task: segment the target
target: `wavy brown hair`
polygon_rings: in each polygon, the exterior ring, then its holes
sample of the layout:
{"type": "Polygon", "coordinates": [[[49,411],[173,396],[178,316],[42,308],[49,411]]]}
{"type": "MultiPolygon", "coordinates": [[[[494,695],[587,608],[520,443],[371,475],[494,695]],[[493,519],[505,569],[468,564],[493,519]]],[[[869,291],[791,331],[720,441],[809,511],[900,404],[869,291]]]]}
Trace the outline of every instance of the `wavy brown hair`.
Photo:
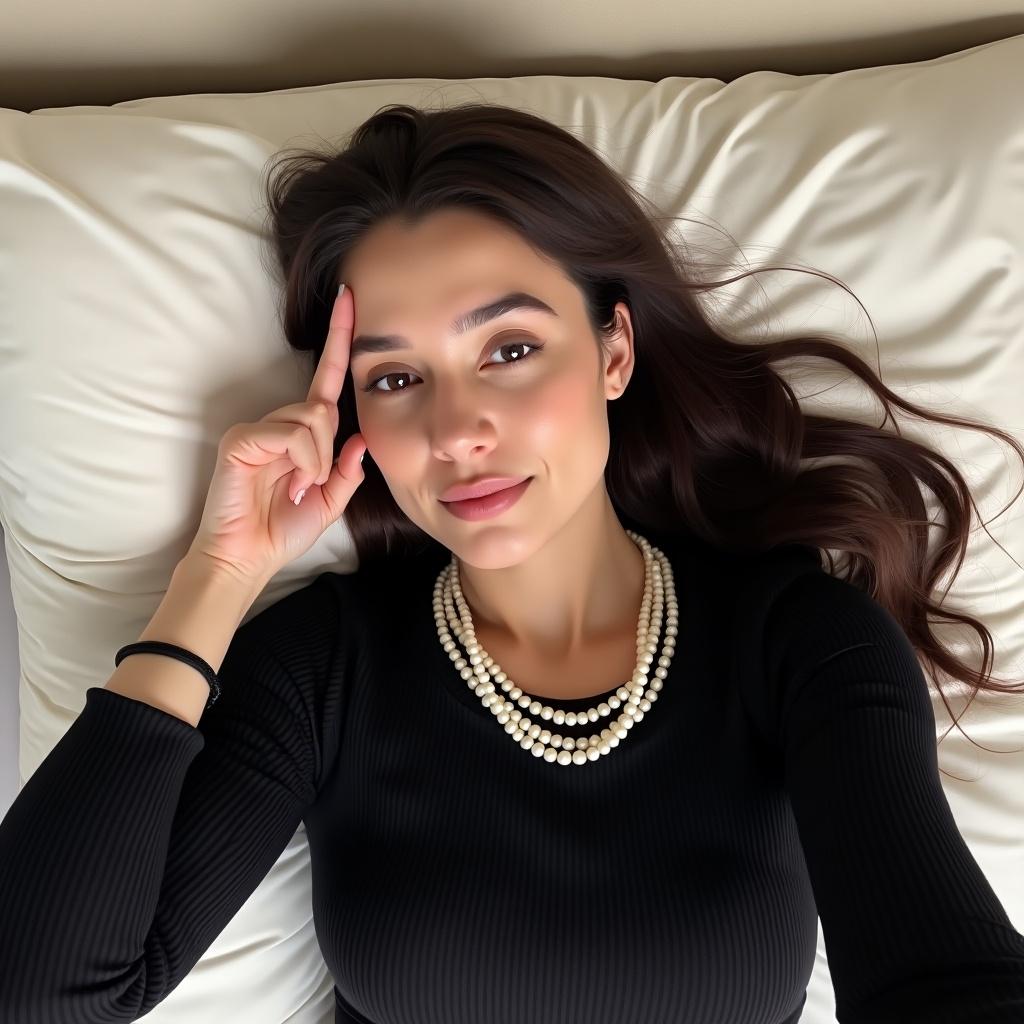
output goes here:
{"type": "MultiPolygon", "coordinates": [[[[395,216],[410,224],[444,207],[466,207],[498,219],[559,265],[580,290],[596,343],[603,346],[615,328],[613,309],[618,300],[627,303],[634,327],[635,369],[625,393],[608,405],[610,452],[604,475],[610,499],[625,528],[673,534],[682,526],[710,545],[751,552],[793,542],[821,549],[833,574],[837,567],[893,615],[929,669],[956,724],[938,671],[979,691],[1016,692],[1023,684],[994,680],[992,635],[980,620],[933,599],[937,583],[956,559],[955,575],[964,561],[975,503],[964,478],[949,458],[900,432],[892,407],[929,421],[981,430],[1006,441],[1024,462],[1024,449],[1009,433],[981,423],[927,411],[893,394],[865,361],[830,335],[799,335],[761,343],[737,340],[697,301],[702,293],[762,271],[756,269],[721,281],[702,280],[695,263],[670,243],[665,216],[573,134],[538,116],[505,106],[468,103],[431,111],[397,103],[380,109],[356,128],[342,149],[282,151],[268,173],[270,236],[283,278],[282,328],[290,345],[320,359],[345,256],[375,224],[395,216]],[[881,426],[804,412],[777,364],[802,355],[840,363],[868,386],[886,409],[881,426]],[[928,618],[968,625],[981,639],[984,660],[978,671],[947,649],[933,633],[928,618]],[[944,525],[929,521],[919,483],[928,486],[941,507],[944,525]],[[842,464],[808,466],[807,461],[839,456],[842,464]],[[930,550],[929,525],[940,531],[930,550]]],[[[344,513],[362,565],[440,545],[403,514],[371,457],[364,463],[365,477],[344,513]]],[[[352,376],[348,376],[339,403],[340,422],[333,455],[358,427],[352,376]]]]}

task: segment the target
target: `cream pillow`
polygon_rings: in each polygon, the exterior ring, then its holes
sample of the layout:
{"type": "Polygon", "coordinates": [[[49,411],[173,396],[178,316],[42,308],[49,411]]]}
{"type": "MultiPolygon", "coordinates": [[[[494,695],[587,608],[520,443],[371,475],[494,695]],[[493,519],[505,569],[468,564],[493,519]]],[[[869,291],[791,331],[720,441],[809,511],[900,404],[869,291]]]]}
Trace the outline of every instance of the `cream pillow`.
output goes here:
{"type": "MultiPolygon", "coordinates": [[[[107,681],[117,647],[138,638],[198,525],[219,439],[228,426],[305,397],[312,368],[288,348],[277,323],[278,288],[265,242],[260,174],[280,147],[333,145],[378,108],[394,101],[428,106],[478,100],[529,109],[578,134],[673,217],[691,255],[716,262],[715,277],[724,277],[734,254],[724,236],[701,224],[722,224],[752,264],[795,264],[836,274],[864,302],[878,329],[883,380],[899,394],[950,414],[984,418],[1024,438],[1020,397],[1024,387],[1024,105],[1008,101],[1022,91],[1023,34],[926,62],[801,77],[762,70],[732,82],[678,77],[649,82],[553,76],[458,81],[419,79],[355,82],[256,94],[179,96],[35,111],[0,110],[0,235],[4,264],[0,356],[0,506],[18,625],[20,664],[20,774],[23,785],[82,710],[86,689],[107,681]]],[[[185,981],[146,1018],[157,1024],[235,1024],[333,1022],[332,984],[313,931],[307,842],[302,825],[275,866],[185,981]]],[[[938,748],[943,784],[960,829],[1018,930],[1024,929],[1024,794],[1021,753],[991,755],[953,731],[938,748]]],[[[708,297],[736,331],[832,331],[875,364],[875,342],[861,310],[842,289],[808,273],[763,273],[708,297]]],[[[994,631],[997,675],[1024,675],[1024,571],[1023,500],[988,527],[1009,555],[979,529],[949,600],[969,607],[994,631]]],[[[967,475],[987,520],[1014,496],[1019,468],[1011,453],[983,434],[922,427],[904,419],[903,430],[940,446],[967,475]]],[[[248,617],[327,570],[352,571],[357,565],[348,531],[336,528],[270,583],[248,617]]],[[[1024,710],[1019,699],[978,698],[961,724],[976,742],[1004,751],[1024,747],[1024,710]]],[[[878,421],[859,384],[811,366],[792,379],[806,406],[878,421]]],[[[821,930],[802,1023],[834,1022],[833,998],[821,930]]],[[[940,734],[950,721],[938,695],[933,698],[940,734]]]]}

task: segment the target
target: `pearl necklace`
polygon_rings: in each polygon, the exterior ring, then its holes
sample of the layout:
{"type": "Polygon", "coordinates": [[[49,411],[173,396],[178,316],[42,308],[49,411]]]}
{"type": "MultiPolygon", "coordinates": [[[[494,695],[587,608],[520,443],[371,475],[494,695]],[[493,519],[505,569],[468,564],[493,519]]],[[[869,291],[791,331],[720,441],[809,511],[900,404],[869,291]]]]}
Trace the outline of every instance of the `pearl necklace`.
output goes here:
{"type": "Polygon", "coordinates": [[[657,699],[673,657],[678,629],[678,608],[671,565],[664,553],[632,530],[625,531],[643,552],[645,567],[644,593],[637,630],[638,659],[632,678],[605,701],[585,711],[567,712],[549,706],[524,693],[501,669],[477,641],[470,611],[461,590],[456,556],[438,575],[434,588],[433,607],[439,640],[461,675],[514,741],[537,757],[564,765],[592,762],[616,748],[657,699]],[[520,708],[527,709],[532,716],[571,726],[600,720],[622,705],[624,710],[610,726],[591,736],[574,738],[553,734],[524,716],[520,708]],[[668,606],[665,644],[648,689],[646,680],[657,650],[664,603],[668,606]],[[460,652],[452,633],[465,645],[468,662],[460,652]],[[496,692],[494,682],[499,683],[509,699],[496,692]]]}

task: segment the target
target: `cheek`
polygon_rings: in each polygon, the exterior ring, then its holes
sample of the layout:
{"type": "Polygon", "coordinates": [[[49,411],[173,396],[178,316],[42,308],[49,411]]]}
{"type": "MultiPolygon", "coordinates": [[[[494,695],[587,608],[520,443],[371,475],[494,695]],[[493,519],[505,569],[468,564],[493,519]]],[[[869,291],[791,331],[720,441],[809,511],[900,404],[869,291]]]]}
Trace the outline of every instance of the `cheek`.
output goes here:
{"type": "MultiPolygon", "coordinates": [[[[381,469],[399,466],[403,459],[403,451],[407,455],[410,450],[408,431],[413,428],[407,422],[388,415],[376,407],[371,397],[362,402],[361,408],[357,406],[357,415],[359,430],[367,444],[368,449],[381,469]]],[[[378,400],[384,404],[388,401],[385,398],[378,400]]]]}
{"type": "Polygon", "coordinates": [[[587,375],[578,371],[558,375],[543,382],[523,395],[521,403],[517,403],[516,416],[517,429],[535,451],[558,451],[581,452],[590,439],[597,441],[601,435],[602,402],[598,399],[594,384],[587,375]]]}

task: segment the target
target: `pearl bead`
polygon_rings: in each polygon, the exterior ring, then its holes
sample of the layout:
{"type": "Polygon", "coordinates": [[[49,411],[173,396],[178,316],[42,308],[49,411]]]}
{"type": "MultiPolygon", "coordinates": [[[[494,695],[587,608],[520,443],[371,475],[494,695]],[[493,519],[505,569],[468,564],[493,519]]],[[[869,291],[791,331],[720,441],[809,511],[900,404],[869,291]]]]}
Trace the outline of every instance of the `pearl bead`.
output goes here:
{"type": "Polygon", "coordinates": [[[644,717],[658,697],[675,651],[675,638],[678,634],[678,611],[672,567],[664,553],[634,531],[626,531],[644,555],[645,584],[637,630],[637,662],[630,681],[617,688],[614,695],[590,709],[567,712],[544,704],[513,683],[477,641],[471,615],[459,583],[458,564],[454,556],[436,579],[432,602],[439,641],[461,676],[514,741],[534,756],[563,765],[594,762],[614,749],[644,717]],[[523,715],[522,707],[534,718],[572,726],[598,722],[620,708],[623,712],[596,735],[571,737],[551,733],[523,715]],[[655,662],[663,615],[666,622],[661,656],[655,662]],[[458,641],[463,641],[465,657],[458,651],[458,641]],[[495,683],[501,687],[502,693],[495,692],[495,683]]]}

